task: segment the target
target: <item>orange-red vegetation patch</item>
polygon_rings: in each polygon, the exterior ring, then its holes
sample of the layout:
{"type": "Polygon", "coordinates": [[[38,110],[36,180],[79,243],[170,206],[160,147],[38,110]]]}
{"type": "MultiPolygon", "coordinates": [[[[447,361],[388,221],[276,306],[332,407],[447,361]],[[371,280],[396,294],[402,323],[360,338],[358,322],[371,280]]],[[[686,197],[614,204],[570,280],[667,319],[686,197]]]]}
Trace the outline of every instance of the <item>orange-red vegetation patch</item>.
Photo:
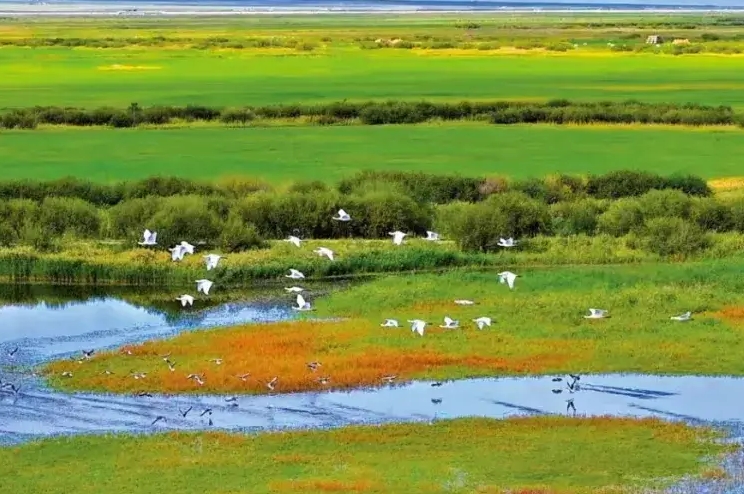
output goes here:
{"type": "Polygon", "coordinates": [[[121,392],[149,391],[175,393],[182,392],[220,392],[265,393],[270,391],[266,383],[277,377],[275,392],[290,392],[380,385],[384,376],[395,375],[399,381],[446,369],[459,368],[481,373],[520,374],[547,372],[561,367],[591,353],[567,341],[522,341],[502,339],[485,346],[486,338],[476,333],[469,334],[465,345],[451,348],[446,339],[457,337],[437,328],[426,335],[432,338],[419,338],[404,330],[389,333],[390,339],[381,343],[379,338],[369,341],[381,330],[363,319],[337,322],[306,321],[244,326],[183,334],[169,340],[161,340],[125,347],[118,351],[99,354],[81,364],[68,360],[51,363],[46,370],[56,376],[68,370],[74,375],[59,382],[72,388],[103,389],[121,392]],[[200,374],[203,384],[186,377],[191,374],[200,374]],[[309,362],[321,362],[315,370],[308,367],[309,362]],[[172,371],[165,360],[166,356],[176,368],[172,371]],[[146,373],[145,378],[135,379],[137,373],[146,373]]]}
{"type": "Polygon", "coordinates": [[[744,322],[744,307],[733,306],[724,308],[715,314],[713,315],[722,319],[739,322],[744,322]]]}
{"type": "Polygon", "coordinates": [[[360,480],[346,482],[333,480],[296,480],[292,481],[272,482],[269,485],[271,490],[277,492],[318,492],[365,492],[371,490],[374,484],[370,481],[360,480]]]}

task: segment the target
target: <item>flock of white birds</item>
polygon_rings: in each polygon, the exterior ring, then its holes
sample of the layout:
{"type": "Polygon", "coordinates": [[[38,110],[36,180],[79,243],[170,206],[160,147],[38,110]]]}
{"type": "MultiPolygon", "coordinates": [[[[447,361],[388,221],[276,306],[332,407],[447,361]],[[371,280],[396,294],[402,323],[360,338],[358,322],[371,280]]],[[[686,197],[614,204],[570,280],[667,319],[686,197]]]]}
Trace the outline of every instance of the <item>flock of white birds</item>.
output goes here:
{"type": "MultiPolygon", "coordinates": [[[[187,254],[194,255],[195,246],[183,240],[180,244],[168,249],[171,253],[171,258],[173,262],[182,261],[187,254]]],[[[207,272],[217,268],[219,261],[226,257],[216,254],[209,254],[204,256],[207,272]]],[[[152,232],[147,228],[143,234],[143,241],[138,243],[138,245],[145,246],[153,246],[157,245],[157,232],[152,232]]],[[[206,279],[195,280],[197,293],[200,292],[207,296],[214,283],[210,280],[206,279]]],[[[193,305],[195,297],[189,294],[183,294],[175,299],[181,302],[182,307],[193,305]]]]}
{"type": "MultiPolygon", "coordinates": [[[[183,240],[180,244],[168,249],[174,262],[183,260],[186,254],[194,254],[195,246],[183,240]]],[[[292,309],[300,311],[308,311],[313,310],[312,306],[302,295],[304,288],[297,286],[285,288],[288,293],[296,293],[296,305],[292,309]]],[[[498,272],[500,283],[508,285],[509,289],[513,289],[518,275],[509,271],[498,272]]],[[[411,326],[411,331],[423,336],[426,328],[430,323],[420,319],[407,320],[411,326]]],[[[220,260],[226,257],[211,253],[204,256],[207,271],[216,269],[220,260]]],[[[146,229],[143,235],[143,241],[137,243],[142,246],[152,246],[157,245],[157,233],[146,229]]],[[[207,279],[200,279],[195,281],[197,285],[197,293],[208,295],[214,283],[207,279]]],[[[590,308],[586,319],[601,319],[609,317],[607,310],[603,309],[590,308]]],[[[410,234],[397,230],[389,233],[395,246],[402,246],[405,238],[410,234]]],[[[322,257],[326,257],[331,261],[336,260],[334,251],[326,247],[319,247],[312,251],[322,257]]],[[[493,323],[492,319],[486,316],[482,316],[472,320],[480,331],[493,323]]],[[[456,329],[460,328],[459,321],[446,316],[440,328],[449,329],[456,329]]],[[[518,245],[519,241],[511,238],[500,238],[496,245],[506,248],[512,248],[518,245]]],[[[332,219],[337,221],[346,222],[352,221],[352,217],[344,209],[340,209],[332,219]]],[[[176,298],[183,307],[193,305],[195,298],[189,294],[184,294],[176,298]]],[[[297,280],[305,279],[305,275],[297,269],[291,268],[286,278],[297,280]]],[[[687,312],[677,316],[672,316],[671,320],[682,322],[692,320],[692,312],[687,312]]],[[[440,240],[439,232],[427,231],[424,240],[436,242],[440,240]]],[[[300,248],[303,240],[297,236],[291,235],[284,240],[300,248]]],[[[380,326],[385,327],[400,327],[397,319],[387,319],[380,326]]],[[[474,305],[475,301],[462,299],[453,301],[458,305],[474,305]]]]}

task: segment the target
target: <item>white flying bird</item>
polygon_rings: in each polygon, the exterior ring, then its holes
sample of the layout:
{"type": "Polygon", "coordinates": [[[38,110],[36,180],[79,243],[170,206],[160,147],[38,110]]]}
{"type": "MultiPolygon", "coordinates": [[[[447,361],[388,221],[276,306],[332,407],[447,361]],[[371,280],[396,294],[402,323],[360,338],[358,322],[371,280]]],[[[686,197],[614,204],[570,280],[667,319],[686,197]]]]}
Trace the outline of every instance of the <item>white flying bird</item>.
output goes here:
{"type": "Polygon", "coordinates": [[[190,295],[186,294],[184,294],[176,298],[176,300],[180,301],[182,306],[184,307],[188,304],[190,306],[192,306],[194,301],[194,297],[190,295]]]}
{"type": "Polygon", "coordinates": [[[193,254],[194,254],[194,246],[186,241],[182,241],[180,244],[184,253],[193,254]]]}
{"type": "Polygon", "coordinates": [[[403,242],[404,237],[408,235],[407,234],[403,232],[399,231],[394,231],[396,232],[389,232],[389,235],[393,236],[392,240],[395,245],[401,245],[403,242]]]}
{"type": "Polygon", "coordinates": [[[467,305],[467,306],[476,304],[475,303],[475,302],[471,300],[462,299],[458,300],[455,300],[454,303],[458,305],[463,305],[463,306],[467,305]]]}
{"type": "Polygon", "coordinates": [[[508,284],[509,288],[513,290],[515,280],[518,275],[508,271],[503,271],[505,272],[497,273],[500,279],[500,283],[504,284],[504,283],[508,284]]]}
{"type": "Polygon", "coordinates": [[[487,317],[483,316],[485,317],[480,317],[476,319],[473,319],[473,322],[475,322],[478,328],[478,329],[482,330],[485,326],[491,326],[492,320],[490,317],[487,317]]]}
{"type": "Polygon", "coordinates": [[[459,322],[458,320],[454,320],[449,317],[445,316],[444,319],[444,325],[440,325],[440,328],[451,329],[455,329],[459,328],[459,322]]]}
{"type": "Polygon", "coordinates": [[[432,241],[436,241],[440,240],[440,234],[432,231],[428,231],[426,232],[427,236],[426,235],[425,240],[432,241]]]}
{"type": "Polygon", "coordinates": [[[209,291],[212,286],[213,286],[213,282],[209,280],[205,279],[199,279],[201,280],[196,280],[197,286],[197,292],[201,291],[202,292],[207,296],[209,291]]]}
{"type": "Polygon", "coordinates": [[[217,267],[219,260],[223,258],[224,257],[216,254],[209,254],[205,256],[202,257],[205,259],[206,264],[206,268],[209,272],[209,270],[217,268],[217,267]]]}
{"type": "Polygon", "coordinates": [[[411,323],[411,328],[412,332],[416,332],[421,336],[425,335],[424,334],[425,327],[427,323],[422,320],[416,319],[414,320],[408,320],[409,323],[411,323]]]}
{"type": "Polygon", "coordinates": [[[301,311],[307,311],[312,310],[310,303],[305,301],[305,300],[300,293],[299,295],[298,293],[296,301],[297,303],[297,307],[293,307],[293,309],[301,311]]]}
{"type": "Polygon", "coordinates": [[[589,310],[590,314],[589,315],[585,315],[584,318],[589,319],[598,319],[607,317],[607,310],[590,308],[589,310]]]}
{"type": "Polygon", "coordinates": [[[338,221],[342,221],[347,222],[351,220],[350,214],[346,213],[343,209],[340,209],[337,214],[338,215],[331,218],[338,221]]]}
{"type": "Polygon", "coordinates": [[[510,238],[506,239],[502,238],[501,237],[497,244],[498,245],[502,247],[507,247],[507,248],[516,246],[519,242],[517,241],[510,237],[510,238]]]}
{"type": "Polygon", "coordinates": [[[680,321],[682,322],[691,320],[692,313],[689,311],[685,313],[677,316],[673,316],[669,319],[676,321],[680,321]]]}
{"type": "Polygon", "coordinates": [[[393,319],[386,319],[385,322],[380,325],[382,327],[399,327],[399,324],[397,320],[393,319]]]}
{"type": "Polygon", "coordinates": [[[185,252],[182,245],[176,245],[175,247],[167,249],[171,252],[171,255],[172,261],[179,261],[183,260],[185,252]]]}
{"type": "Polygon", "coordinates": [[[140,245],[146,246],[155,245],[157,244],[156,240],[157,236],[157,232],[152,232],[148,229],[146,229],[143,234],[143,241],[137,243],[140,245]]]}
{"type": "Polygon", "coordinates": [[[304,289],[300,287],[296,286],[294,286],[292,287],[286,288],[285,286],[284,290],[290,293],[299,293],[303,291],[304,289]]]}
{"type": "Polygon", "coordinates": [[[301,243],[302,240],[299,237],[290,235],[287,239],[286,239],[283,241],[289,242],[293,244],[297,247],[300,247],[301,243]]]}
{"type": "Polygon", "coordinates": [[[422,321],[421,319],[415,319],[407,321],[411,323],[411,331],[412,331],[419,334],[419,335],[424,336],[424,329],[426,326],[426,321],[422,321]]]}
{"type": "Polygon", "coordinates": [[[295,269],[289,269],[290,273],[289,275],[285,275],[285,277],[293,279],[303,279],[305,278],[304,274],[299,271],[295,269]]]}
{"type": "Polygon", "coordinates": [[[331,250],[325,247],[320,247],[312,252],[316,253],[320,256],[325,256],[329,258],[332,262],[334,259],[334,252],[331,250]]]}

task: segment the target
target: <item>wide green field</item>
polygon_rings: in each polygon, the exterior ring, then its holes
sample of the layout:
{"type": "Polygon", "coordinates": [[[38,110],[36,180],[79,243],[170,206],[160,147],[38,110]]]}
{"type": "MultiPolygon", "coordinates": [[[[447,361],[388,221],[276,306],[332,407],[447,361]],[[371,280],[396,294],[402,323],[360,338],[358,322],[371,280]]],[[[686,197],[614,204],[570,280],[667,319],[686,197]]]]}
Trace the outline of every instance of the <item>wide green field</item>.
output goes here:
{"type": "Polygon", "coordinates": [[[448,174],[457,173],[476,176],[502,174],[515,177],[538,176],[559,172],[573,173],[604,172],[614,169],[639,168],[663,174],[678,172],[693,173],[708,178],[743,175],[740,158],[744,153],[744,141],[739,130],[694,130],[678,128],[559,127],[555,126],[501,126],[453,123],[440,125],[236,128],[215,127],[158,130],[60,129],[9,132],[1,135],[0,156],[3,178],[48,179],[71,175],[101,181],[141,178],[157,174],[209,179],[232,175],[258,177],[274,183],[302,180],[319,180],[331,182],[365,169],[417,171],[448,174]]]}
{"type": "Polygon", "coordinates": [[[0,108],[41,105],[67,105],[89,107],[109,105],[124,107],[135,101],[142,105],[167,104],[235,105],[377,99],[427,99],[450,100],[507,98],[512,99],[537,99],[566,98],[574,100],[637,99],[645,101],[720,104],[744,108],[744,57],[707,55],[683,56],[602,53],[596,54],[541,54],[507,55],[473,51],[448,54],[446,50],[427,52],[407,50],[362,50],[357,48],[320,50],[306,53],[283,49],[215,50],[194,50],[147,48],[106,49],[34,48],[0,47],[0,108]]]}

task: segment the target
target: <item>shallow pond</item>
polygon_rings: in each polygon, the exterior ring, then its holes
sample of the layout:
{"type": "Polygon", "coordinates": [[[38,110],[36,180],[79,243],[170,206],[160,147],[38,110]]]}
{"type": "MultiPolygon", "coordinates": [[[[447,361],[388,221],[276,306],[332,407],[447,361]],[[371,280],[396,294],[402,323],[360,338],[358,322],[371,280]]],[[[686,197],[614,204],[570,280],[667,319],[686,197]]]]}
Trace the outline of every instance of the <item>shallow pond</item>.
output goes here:
{"type": "Polygon", "coordinates": [[[138,397],[89,393],[61,393],[47,388],[42,381],[31,373],[31,366],[93,348],[101,349],[201,328],[248,322],[273,321],[292,317],[291,304],[278,288],[275,298],[237,300],[212,307],[185,311],[174,301],[131,302],[148,298],[141,292],[84,293],[66,297],[39,287],[48,303],[25,295],[20,302],[0,307],[0,379],[23,384],[20,394],[0,393],[0,442],[12,443],[47,435],[100,432],[214,428],[240,430],[307,427],[329,427],[357,423],[378,423],[398,421],[421,421],[469,416],[504,417],[514,415],[571,413],[566,400],[573,399],[577,414],[596,415],[654,416],[702,423],[737,424],[744,419],[744,401],[731,398],[744,395],[744,379],[724,377],[617,375],[585,375],[580,379],[580,390],[571,394],[566,384],[567,377],[556,383],[552,377],[476,379],[447,382],[438,387],[426,382],[351,391],[238,397],[235,405],[226,402],[224,396],[169,396],[138,397]],[[151,423],[159,414],[168,418],[152,427],[151,423]],[[20,348],[12,360],[7,355],[7,349],[20,348]],[[205,408],[212,408],[212,415],[199,416],[205,408]],[[193,407],[185,418],[178,412],[193,407]]]}

